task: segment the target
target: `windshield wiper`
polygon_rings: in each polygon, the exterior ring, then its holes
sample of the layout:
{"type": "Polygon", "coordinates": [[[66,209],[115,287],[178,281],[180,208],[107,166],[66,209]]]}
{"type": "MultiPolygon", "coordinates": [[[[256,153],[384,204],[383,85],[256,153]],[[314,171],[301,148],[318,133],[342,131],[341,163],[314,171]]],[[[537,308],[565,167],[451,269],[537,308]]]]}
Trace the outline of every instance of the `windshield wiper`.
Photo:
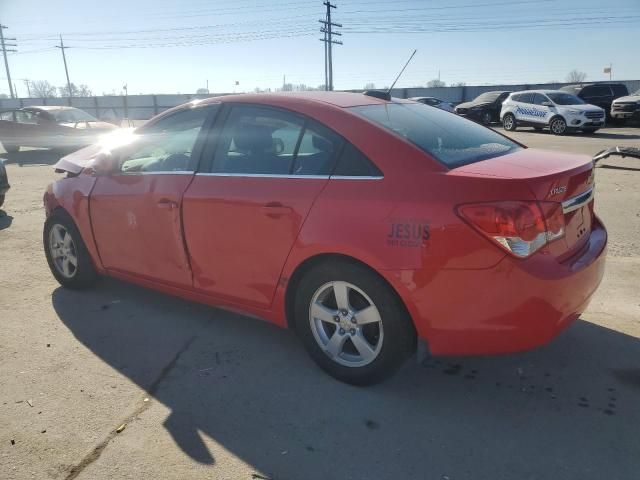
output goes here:
{"type": "Polygon", "coordinates": [[[601,160],[612,156],[630,157],[640,159],[640,148],[636,147],[618,146],[614,147],[611,147],[596,154],[593,158],[594,164],[601,160]]]}

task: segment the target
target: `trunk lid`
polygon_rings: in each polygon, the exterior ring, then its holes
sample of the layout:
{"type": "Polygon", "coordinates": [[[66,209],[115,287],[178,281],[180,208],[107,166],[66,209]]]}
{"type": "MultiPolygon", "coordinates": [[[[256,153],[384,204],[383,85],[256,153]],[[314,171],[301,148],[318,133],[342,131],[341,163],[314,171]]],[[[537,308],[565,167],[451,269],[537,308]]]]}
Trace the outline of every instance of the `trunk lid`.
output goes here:
{"type": "Polygon", "coordinates": [[[512,179],[525,182],[536,200],[543,202],[557,202],[563,205],[565,225],[565,234],[563,238],[552,241],[545,249],[561,261],[577,251],[587,242],[593,221],[594,166],[590,156],[568,154],[532,149],[523,149],[511,154],[466,165],[455,169],[456,174],[512,179]]]}

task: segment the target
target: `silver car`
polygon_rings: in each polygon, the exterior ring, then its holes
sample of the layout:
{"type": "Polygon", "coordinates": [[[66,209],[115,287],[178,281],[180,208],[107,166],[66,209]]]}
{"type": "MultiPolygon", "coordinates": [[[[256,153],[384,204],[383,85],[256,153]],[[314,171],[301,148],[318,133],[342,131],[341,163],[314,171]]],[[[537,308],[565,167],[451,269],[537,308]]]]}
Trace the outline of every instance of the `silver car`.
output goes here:
{"type": "Polygon", "coordinates": [[[454,107],[449,103],[434,97],[412,97],[408,99],[419,102],[431,106],[453,113],[455,113],[454,107]]]}

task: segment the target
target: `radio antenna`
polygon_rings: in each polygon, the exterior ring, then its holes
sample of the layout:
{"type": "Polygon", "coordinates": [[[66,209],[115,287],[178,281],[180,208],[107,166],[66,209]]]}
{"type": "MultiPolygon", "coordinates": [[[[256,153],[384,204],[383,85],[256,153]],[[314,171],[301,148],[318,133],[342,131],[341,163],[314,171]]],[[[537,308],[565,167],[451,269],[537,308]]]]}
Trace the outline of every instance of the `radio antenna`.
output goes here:
{"type": "Polygon", "coordinates": [[[391,92],[397,82],[416,53],[418,49],[415,49],[410,57],[400,72],[391,86],[387,91],[373,90],[368,90],[363,93],[366,95],[384,100],[391,101],[391,92]]]}
{"type": "Polygon", "coordinates": [[[397,82],[414,56],[416,54],[417,50],[418,49],[415,49],[406,63],[387,92],[390,95],[391,92],[397,82]]]}

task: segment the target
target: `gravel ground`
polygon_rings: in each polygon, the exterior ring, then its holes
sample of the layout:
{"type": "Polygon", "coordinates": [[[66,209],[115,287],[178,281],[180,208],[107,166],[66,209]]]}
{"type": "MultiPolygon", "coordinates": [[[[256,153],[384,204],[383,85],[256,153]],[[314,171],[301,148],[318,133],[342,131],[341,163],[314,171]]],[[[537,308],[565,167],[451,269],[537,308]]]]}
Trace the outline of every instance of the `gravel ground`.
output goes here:
{"type": "MultiPolygon", "coordinates": [[[[583,318],[550,344],[531,352],[509,356],[430,359],[420,364],[411,361],[392,381],[366,390],[339,384],[317,370],[292,334],[259,321],[176,299],[112,280],[104,280],[95,289],[78,294],[58,287],[47,268],[41,246],[42,194],[46,184],[56,178],[49,164],[55,160],[50,152],[33,150],[5,156],[12,185],[0,224],[0,476],[4,479],[328,479],[387,479],[391,478],[460,479],[636,479],[640,470],[640,246],[640,159],[608,160],[597,171],[596,209],[610,231],[608,268],[602,285],[583,318]]],[[[639,129],[606,129],[596,135],[557,137],[522,130],[511,135],[529,146],[592,154],[611,144],[640,145],[639,129]]]]}

